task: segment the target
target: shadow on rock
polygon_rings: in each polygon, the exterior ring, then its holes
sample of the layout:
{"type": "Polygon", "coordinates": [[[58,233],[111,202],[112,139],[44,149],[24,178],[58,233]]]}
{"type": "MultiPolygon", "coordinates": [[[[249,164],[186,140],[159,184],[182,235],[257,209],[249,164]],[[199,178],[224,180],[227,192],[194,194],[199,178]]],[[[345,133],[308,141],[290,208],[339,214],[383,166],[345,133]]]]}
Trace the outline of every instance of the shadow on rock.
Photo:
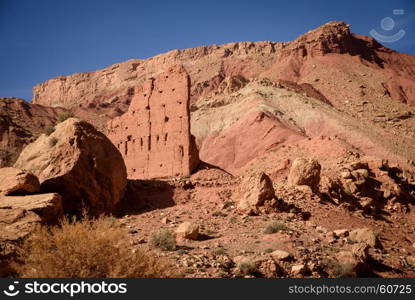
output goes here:
{"type": "Polygon", "coordinates": [[[124,197],[121,202],[117,212],[117,216],[121,216],[142,213],[157,209],[167,208],[175,205],[173,198],[174,190],[174,186],[170,185],[168,182],[160,180],[128,180],[124,197]]]}

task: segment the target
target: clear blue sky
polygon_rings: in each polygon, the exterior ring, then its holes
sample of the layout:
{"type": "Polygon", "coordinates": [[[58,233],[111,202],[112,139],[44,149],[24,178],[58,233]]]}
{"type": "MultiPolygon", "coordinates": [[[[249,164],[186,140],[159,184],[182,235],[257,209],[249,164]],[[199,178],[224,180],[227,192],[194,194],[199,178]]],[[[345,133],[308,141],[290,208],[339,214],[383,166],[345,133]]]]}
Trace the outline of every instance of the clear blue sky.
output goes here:
{"type": "Polygon", "coordinates": [[[31,88],[36,84],[56,76],[99,69],[114,63],[134,58],[145,58],[174,49],[238,41],[289,41],[301,34],[332,20],[340,20],[351,24],[353,32],[368,35],[371,29],[375,29],[380,33],[393,34],[403,28],[407,33],[400,41],[384,45],[399,51],[415,54],[415,0],[344,1],[298,0],[275,1],[257,0],[188,1],[172,0],[168,1],[86,0],[0,0],[0,97],[8,97],[15,96],[30,100],[32,96],[31,88]],[[379,21],[386,17],[392,17],[395,22],[394,30],[383,32],[379,21]],[[392,9],[405,9],[404,15],[393,15],[392,9]]]}

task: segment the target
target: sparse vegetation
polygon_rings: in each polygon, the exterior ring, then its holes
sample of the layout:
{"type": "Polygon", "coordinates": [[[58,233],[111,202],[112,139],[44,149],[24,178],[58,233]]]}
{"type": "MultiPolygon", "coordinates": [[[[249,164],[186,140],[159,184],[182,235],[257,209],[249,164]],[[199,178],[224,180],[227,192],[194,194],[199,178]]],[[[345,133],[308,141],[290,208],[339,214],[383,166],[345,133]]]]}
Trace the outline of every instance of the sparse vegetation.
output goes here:
{"type": "Polygon", "coordinates": [[[228,209],[235,205],[235,204],[234,202],[230,200],[226,200],[223,205],[224,210],[225,209],[228,209]]]}
{"type": "Polygon", "coordinates": [[[18,252],[19,258],[15,266],[17,273],[20,277],[35,277],[48,278],[55,277],[59,278],[66,277],[147,277],[168,277],[167,264],[153,256],[133,248],[129,242],[127,233],[120,225],[105,217],[94,219],[84,219],[77,222],[65,218],[58,226],[50,227],[41,227],[25,240],[18,252]]]}
{"type": "Polygon", "coordinates": [[[54,132],[55,130],[54,126],[49,125],[44,128],[44,133],[48,136],[54,132]]]}
{"type": "Polygon", "coordinates": [[[216,249],[212,252],[216,255],[225,255],[226,253],[225,249],[223,248],[218,248],[216,249]]]}
{"type": "Polygon", "coordinates": [[[274,250],[275,249],[269,248],[268,248],[263,251],[266,253],[272,253],[274,250]]]}
{"type": "Polygon", "coordinates": [[[326,270],[330,277],[337,278],[355,277],[356,276],[353,265],[349,263],[343,263],[330,261],[327,265],[326,270]]]}
{"type": "Polygon", "coordinates": [[[237,218],[234,216],[230,218],[229,221],[230,223],[235,224],[237,223],[237,218]]]}
{"type": "Polygon", "coordinates": [[[176,250],[176,237],[175,233],[167,229],[163,229],[159,231],[152,234],[151,237],[150,242],[152,246],[160,249],[164,251],[172,251],[176,250]]]}
{"type": "Polygon", "coordinates": [[[176,252],[181,255],[182,255],[187,253],[188,252],[184,249],[180,249],[176,252]]]}
{"type": "Polygon", "coordinates": [[[55,137],[51,137],[48,141],[49,146],[52,147],[56,145],[58,141],[59,140],[55,137]]]}
{"type": "Polygon", "coordinates": [[[274,221],[270,223],[265,227],[264,232],[266,234],[271,234],[276,233],[280,231],[288,231],[292,230],[283,223],[278,221],[274,221]]]}
{"type": "Polygon", "coordinates": [[[228,215],[220,211],[214,211],[212,214],[212,216],[217,217],[225,217],[228,215]]]}
{"type": "Polygon", "coordinates": [[[257,267],[255,263],[251,261],[244,261],[238,264],[238,270],[237,275],[239,276],[243,276],[254,275],[257,271],[257,267]]]}
{"type": "Polygon", "coordinates": [[[60,123],[70,118],[74,117],[74,114],[71,112],[66,112],[59,114],[57,117],[57,122],[60,123]]]}

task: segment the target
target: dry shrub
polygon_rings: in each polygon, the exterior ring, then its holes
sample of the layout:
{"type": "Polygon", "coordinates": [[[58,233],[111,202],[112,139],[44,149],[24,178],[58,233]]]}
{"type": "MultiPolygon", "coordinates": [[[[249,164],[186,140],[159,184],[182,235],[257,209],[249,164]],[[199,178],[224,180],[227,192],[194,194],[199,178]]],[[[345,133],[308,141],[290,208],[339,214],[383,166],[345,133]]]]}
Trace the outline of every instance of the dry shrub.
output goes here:
{"type": "Polygon", "coordinates": [[[160,249],[164,251],[172,251],[176,250],[176,237],[175,233],[167,229],[162,229],[161,231],[155,232],[151,235],[151,239],[150,242],[152,246],[160,249]]]}
{"type": "Polygon", "coordinates": [[[271,234],[276,233],[280,231],[290,231],[290,228],[286,226],[286,225],[281,222],[275,221],[274,221],[270,223],[265,227],[264,232],[266,234],[271,234]]]}
{"type": "Polygon", "coordinates": [[[237,275],[240,276],[244,276],[255,275],[258,271],[257,265],[254,262],[250,261],[243,261],[238,264],[237,275]]]}
{"type": "Polygon", "coordinates": [[[76,222],[64,219],[59,226],[49,227],[41,227],[24,241],[19,252],[19,262],[15,266],[18,275],[22,277],[60,278],[65,277],[82,277],[86,278],[109,277],[123,278],[128,277],[143,277],[147,278],[158,277],[169,277],[169,273],[167,263],[150,254],[146,254],[139,250],[133,248],[129,241],[127,233],[116,221],[107,217],[102,217],[95,219],[86,219],[76,222]]]}
{"type": "Polygon", "coordinates": [[[74,117],[74,114],[73,113],[68,111],[69,112],[64,112],[58,115],[57,118],[57,122],[59,123],[63,122],[68,119],[74,117]]]}
{"type": "Polygon", "coordinates": [[[54,126],[49,125],[44,128],[44,133],[48,136],[54,132],[55,130],[54,126]]]}

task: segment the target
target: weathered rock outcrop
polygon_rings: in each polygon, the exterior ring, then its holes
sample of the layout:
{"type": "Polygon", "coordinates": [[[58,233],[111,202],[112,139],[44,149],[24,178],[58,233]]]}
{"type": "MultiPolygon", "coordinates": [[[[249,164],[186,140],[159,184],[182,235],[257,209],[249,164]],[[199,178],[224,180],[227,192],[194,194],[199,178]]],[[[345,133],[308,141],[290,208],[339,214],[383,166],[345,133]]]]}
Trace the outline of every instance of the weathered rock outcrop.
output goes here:
{"type": "Polygon", "coordinates": [[[16,248],[19,242],[35,229],[38,225],[45,224],[55,224],[63,214],[61,198],[58,194],[51,194],[41,194],[25,196],[0,196],[0,277],[8,276],[11,270],[9,263],[16,253],[16,248]]]}
{"type": "Polygon", "coordinates": [[[258,214],[260,206],[264,206],[265,202],[269,202],[269,206],[276,206],[277,202],[272,182],[268,175],[262,172],[258,172],[260,173],[255,173],[245,178],[241,184],[240,189],[238,196],[240,200],[238,204],[238,209],[243,212],[249,215],[254,214],[258,214]]]}
{"type": "Polygon", "coordinates": [[[320,181],[320,177],[321,165],[316,160],[312,159],[298,158],[293,163],[291,167],[290,172],[288,179],[288,183],[293,186],[298,185],[306,185],[310,187],[314,191],[318,190],[318,186],[320,181]]]}
{"type": "Polygon", "coordinates": [[[129,109],[127,113],[110,121],[108,125],[108,136],[123,155],[127,168],[129,179],[142,179],[189,175],[199,161],[194,141],[190,133],[189,92],[189,77],[183,67],[174,67],[152,79],[148,80],[143,87],[138,87],[129,109]]]}
{"type": "Polygon", "coordinates": [[[83,205],[93,214],[113,211],[122,196],[126,183],[126,170],[122,156],[107,137],[95,129],[92,125],[73,117],[55,126],[55,131],[48,136],[44,134],[23,150],[15,166],[29,171],[39,177],[42,192],[56,192],[62,195],[64,212],[68,213],[79,212],[83,205]]]}
{"type": "Polygon", "coordinates": [[[8,168],[0,168],[0,195],[20,194],[28,194],[38,192],[40,189],[40,185],[39,181],[37,177],[31,173],[15,168],[10,167],[8,168]]]}
{"type": "Polygon", "coordinates": [[[199,236],[199,226],[196,224],[189,222],[182,222],[184,223],[180,224],[176,230],[176,233],[178,237],[184,239],[197,240],[199,236]]]}
{"type": "Polygon", "coordinates": [[[341,165],[338,170],[333,170],[329,177],[325,176],[322,182],[322,189],[326,191],[328,196],[335,202],[343,205],[351,210],[359,209],[372,214],[378,210],[398,211],[403,212],[408,209],[407,205],[414,202],[415,198],[415,173],[398,165],[390,166],[387,160],[375,159],[372,157],[364,157],[357,160],[341,165]]]}
{"type": "Polygon", "coordinates": [[[13,165],[24,146],[33,141],[43,132],[49,127],[56,124],[56,118],[66,110],[62,108],[52,108],[26,102],[22,99],[14,98],[0,98],[0,167],[10,166],[13,165]]]}

